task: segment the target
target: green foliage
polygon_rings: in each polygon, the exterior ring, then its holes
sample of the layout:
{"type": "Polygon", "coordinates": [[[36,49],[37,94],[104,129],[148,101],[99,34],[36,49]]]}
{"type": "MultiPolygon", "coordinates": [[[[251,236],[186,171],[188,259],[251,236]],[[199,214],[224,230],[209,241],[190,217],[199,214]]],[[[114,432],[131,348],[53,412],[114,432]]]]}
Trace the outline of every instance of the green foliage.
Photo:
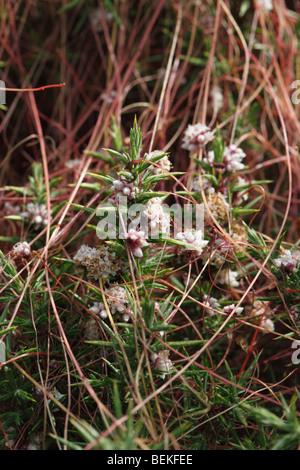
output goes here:
{"type": "Polygon", "coordinates": [[[281,399],[283,407],[284,418],[280,417],[266,408],[261,406],[252,406],[246,403],[242,405],[247,412],[249,416],[264,427],[264,433],[268,435],[272,433],[272,437],[269,438],[264,448],[270,450],[294,450],[299,446],[300,440],[300,422],[297,413],[296,405],[297,397],[293,397],[291,404],[288,404],[282,396],[281,399]]]}

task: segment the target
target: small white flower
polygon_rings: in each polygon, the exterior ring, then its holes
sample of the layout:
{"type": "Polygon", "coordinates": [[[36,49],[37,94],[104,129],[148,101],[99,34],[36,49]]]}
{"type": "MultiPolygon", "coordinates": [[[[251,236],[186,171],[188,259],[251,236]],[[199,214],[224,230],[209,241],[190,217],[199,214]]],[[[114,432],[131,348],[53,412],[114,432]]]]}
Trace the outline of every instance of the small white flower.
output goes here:
{"type": "MultiPolygon", "coordinates": [[[[234,188],[238,188],[247,185],[249,183],[245,178],[238,176],[238,178],[236,182],[235,183],[234,188]]],[[[245,201],[249,200],[248,199],[248,193],[245,189],[244,191],[241,191],[242,195],[242,199],[245,201]]]]}
{"type": "MultiPolygon", "coordinates": [[[[245,168],[245,166],[241,161],[247,156],[242,149],[233,144],[232,145],[225,147],[223,154],[223,163],[225,171],[234,172],[241,170],[245,168]]],[[[211,150],[207,153],[207,157],[204,158],[203,161],[208,163],[213,167],[215,163],[215,157],[214,152],[215,151],[211,150]]]]}
{"type": "Polygon", "coordinates": [[[119,270],[124,268],[124,264],[117,258],[115,252],[110,252],[108,246],[100,246],[98,250],[98,248],[91,248],[86,245],[82,245],[73,258],[76,264],[84,266],[87,269],[89,277],[93,277],[94,279],[98,279],[100,277],[107,278],[110,276],[115,276],[119,270]]]}
{"type": "Polygon", "coordinates": [[[14,206],[8,201],[6,202],[5,202],[4,206],[6,214],[7,215],[15,215],[20,213],[21,209],[19,205],[14,206]]]}
{"type": "Polygon", "coordinates": [[[218,310],[220,306],[220,305],[217,299],[213,297],[209,297],[209,296],[205,294],[203,297],[203,303],[207,308],[204,310],[210,315],[214,315],[216,314],[215,310],[218,310]]]}
{"type": "MultiPolygon", "coordinates": [[[[155,162],[159,167],[159,169],[157,166],[153,165],[149,168],[153,170],[153,174],[156,175],[162,174],[166,172],[166,171],[170,172],[171,168],[171,163],[168,156],[166,155],[163,157],[155,162]]],[[[145,159],[148,160],[165,153],[159,150],[155,150],[145,155],[145,159]]]]}
{"type": "Polygon", "coordinates": [[[238,223],[234,223],[231,227],[231,236],[236,242],[241,243],[247,243],[247,232],[246,228],[242,225],[238,223]]]}
{"type": "MultiPolygon", "coordinates": [[[[15,439],[9,439],[8,442],[5,442],[5,446],[8,447],[13,447],[13,446],[15,443],[15,439]]],[[[29,450],[31,449],[26,449],[29,450]]]]}
{"type": "Polygon", "coordinates": [[[93,306],[89,309],[91,312],[100,317],[105,320],[108,316],[105,306],[103,302],[94,302],[93,306]]]}
{"type": "Polygon", "coordinates": [[[14,255],[15,254],[18,256],[26,258],[26,257],[30,256],[31,252],[31,250],[30,245],[26,242],[18,242],[18,243],[14,245],[13,250],[12,250],[14,255]]]}
{"type": "Polygon", "coordinates": [[[268,332],[272,332],[275,331],[275,326],[273,321],[269,318],[263,318],[263,319],[260,326],[262,328],[268,333],[268,332]]]}
{"type": "Polygon", "coordinates": [[[238,307],[235,309],[235,305],[236,304],[230,304],[232,305],[225,306],[223,310],[225,314],[229,315],[230,314],[231,314],[234,309],[236,314],[238,315],[241,314],[244,309],[244,307],[238,307]]]}
{"type": "Polygon", "coordinates": [[[147,218],[149,230],[151,236],[157,236],[160,234],[165,235],[169,234],[170,228],[170,224],[171,220],[169,214],[163,209],[162,202],[161,198],[156,197],[151,199],[147,202],[143,211],[143,215],[147,218]]]}
{"type": "Polygon", "coordinates": [[[238,275],[238,271],[233,271],[230,269],[223,269],[219,271],[217,278],[217,283],[224,285],[227,285],[231,287],[235,287],[239,286],[239,282],[237,279],[238,275]]]}
{"type": "Polygon", "coordinates": [[[106,298],[108,303],[110,307],[110,310],[112,314],[117,313],[115,312],[123,313],[125,309],[125,305],[128,304],[128,300],[126,291],[123,287],[117,286],[113,286],[105,291],[106,298]]]}
{"type": "Polygon", "coordinates": [[[103,29],[101,18],[106,22],[104,23],[110,24],[113,20],[113,14],[109,11],[103,9],[103,10],[99,8],[94,8],[89,14],[89,18],[93,26],[96,30],[97,31],[102,33],[103,29]]]}
{"type": "Polygon", "coordinates": [[[182,148],[186,149],[190,151],[196,151],[204,147],[206,144],[214,139],[214,136],[209,127],[200,123],[193,125],[189,125],[184,134],[182,148]]]}
{"type": "Polygon", "coordinates": [[[27,449],[25,450],[32,450],[34,451],[41,450],[43,441],[43,434],[35,434],[33,438],[33,442],[31,442],[27,445],[27,449]]]}
{"type": "MultiPolygon", "coordinates": [[[[128,322],[133,314],[133,313],[129,305],[129,301],[127,295],[126,289],[122,287],[118,286],[113,286],[105,290],[105,295],[107,304],[109,310],[112,315],[120,314],[124,322],[128,322]]],[[[93,306],[89,308],[89,311],[104,320],[108,317],[108,313],[105,306],[103,302],[94,302],[93,306]]],[[[89,321],[89,336],[98,334],[96,321],[92,318],[95,322],[89,321]]]]}
{"type": "Polygon", "coordinates": [[[213,189],[211,181],[206,178],[204,174],[203,176],[195,176],[192,182],[192,191],[195,191],[200,192],[201,190],[200,182],[199,179],[202,178],[202,184],[204,193],[205,192],[210,189],[213,189]]]}
{"type": "MultiPolygon", "coordinates": [[[[214,191],[214,188],[210,188],[212,189],[208,192],[207,199],[207,204],[210,210],[210,211],[214,218],[222,220],[227,220],[228,218],[228,214],[230,207],[227,201],[226,202],[226,197],[223,193],[214,191]]],[[[205,210],[205,212],[209,212],[207,211],[205,210]]]]}
{"type": "Polygon", "coordinates": [[[223,162],[227,171],[231,171],[233,172],[241,170],[245,168],[245,165],[241,162],[246,156],[246,155],[242,149],[233,144],[231,146],[225,147],[223,155],[223,162]]]}
{"type": "Polygon", "coordinates": [[[138,187],[133,185],[134,184],[129,182],[125,179],[122,178],[118,180],[114,180],[112,184],[112,189],[117,197],[124,196],[128,197],[129,201],[133,199],[138,195],[139,191],[138,187]]]}
{"type": "Polygon", "coordinates": [[[275,330],[275,328],[274,324],[269,315],[270,315],[270,302],[266,302],[258,300],[253,301],[253,308],[251,314],[256,320],[257,318],[259,323],[260,317],[263,317],[259,326],[266,331],[263,333],[271,332],[275,330]]]}
{"type": "MultiPolygon", "coordinates": [[[[59,400],[64,397],[64,395],[60,393],[56,387],[53,387],[50,392],[50,395],[54,397],[57,400],[59,400]]],[[[49,400],[50,402],[50,399],[49,400]]]]}
{"type": "Polygon", "coordinates": [[[290,313],[293,319],[294,318],[296,321],[300,316],[300,309],[297,307],[292,306],[290,309],[290,313]]]}
{"type": "Polygon", "coordinates": [[[122,287],[118,286],[113,286],[105,291],[106,299],[109,306],[110,311],[112,315],[117,314],[122,314],[123,321],[128,322],[130,318],[130,313],[133,314],[133,313],[129,305],[129,301],[127,295],[126,289],[122,287]]]}
{"type": "Polygon", "coordinates": [[[192,247],[187,247],[189,246],[182,248],[186,251],[194,251],[199,255],[203,254],[202,253],[204,247],[205,248],[209,242],[208,241],[203,239],[203,232],[200,230],[194,232],[190,230],[187,230],[183,232],[178,232],[175,237],[175,239],[183,242],[189,245],[192,245],[192,247]]]}
{"type": "Polygon", "coordinates": [[[214,151],[212,150],[211,150],[207,152],[207,157],[203,158],[203,160],[205,163],[209,163],[212,167],[214,165],[215,157],[214,151]]]}
{"type": "Polygon", "coordinates": [[[300,265],[300,255],[298,254],[292,254],[290,250],[284,250],[284,251],[278,258],[274,259],[274,265],[278,268],[284,267],[285,272],[289,273],[292,271],[296,272],[300,265]]]}
{"type": "Polygon", "coordinates": [[[80,165],[81,161],[81,159],[70,159],[72,160],[68,160],[65,164],[66,167],[70,169],[76,168],[75,167],[80,165]]]}
{"type": "Polygon", "coordinates": [[[117,92],[115,90],[110,90],[112,91],[108,92],[109,93],[104,92],[101,94],[101,98],[106,104],[110,104],[113,103],[114,100],[117,95],[117,92]]]}
{"type": "Polygon", "coordinates": [[[259,300],[255,300],[253,303],[253,308],[252,315],[256,316],[264,315],[268,309],[269,307],[269,303],[266,303],[259,300]]]}
{"type": "Polygon", "coordinates": [[[212,87],[211,92],[213,111],[214,113],[218,113],[223,106],[224,106],[224,102],[223,95],[222,91],[219,85],[218,86],[217,84],[212,87]]]}
{"type": "MultiPolygon", "coordinates": [[[[171,371],[172,367],[172,362],[169,358],[169,352],[170,351],[167,350],[163,351],[159,351],[158,353],[154,353],[151,355],[151,359],[154,368],[163,372],[169,373],[171,371]]],[[[164,379],[166,374],[163,374],[162,377],[164,379]]]]}
{"type": "MultiPolygon", "coordinates": [[[[27,210],[25,211],[21,214],[29,223],[34,225],[37,229],[38,228],[47,224],[48,220],[48,212],[45,204],[38,205],[40,204],[36,203],[28,203],[26,207],[27,210]]],[[[51,219],[51,212],[50,210],[50,221],[51,219]]]]}
{"type": "Polygon", "coordinates": [[[149,245],[147,244],[145,237],[145,232],[143,231],[138,231],[134,229],[129,229],[127,235],[126,233],[126,238],[128,246],[134,256],[142,258],[143,256],[142,248],[149,245]]]}
{"type": "Polygon", "coordinates": [[[258,6],[263,10],[269,11],[273,10],[273,5],[272,0],[258,0],[258,6]]]}
{"type": "Polygon", "coordinates": [[[88,340],[92,341],[99,340],[101,337],[101,331],[97,322],[94,317],[90,317],[86,322],[85,326],[86,336],[88,340]]]}

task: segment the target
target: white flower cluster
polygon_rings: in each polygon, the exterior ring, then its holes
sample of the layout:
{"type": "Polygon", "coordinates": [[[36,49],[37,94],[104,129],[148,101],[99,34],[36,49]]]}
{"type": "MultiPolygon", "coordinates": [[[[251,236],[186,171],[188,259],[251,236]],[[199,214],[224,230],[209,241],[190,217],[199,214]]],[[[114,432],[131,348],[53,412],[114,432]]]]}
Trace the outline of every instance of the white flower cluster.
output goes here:
{"type": "Polygon", "coordinates": [[[265,314],[268,308],[268,304],[265,303],[259,300],[255,300],[253,303],[253,308],[252,315],[258,316],[263,315],[265,314]]]}
{"type": "MultiPolygon", "coordinates": [[[[86,322],[85,324],[85,328],[86,338],[91,341],[95,341],[100,339],[101,337],[101,330],[98,323],[96,319],[92,317],[89,317],[86,322]]],[[[92,309],[93,308],[89,309],[92,310],[92,309]]]]}
{"type": "Polygon", "coordinates": [[[290,313],[291,317],[295,320],[298,320],[300,316],[300,309],[298,307],[292,306],[290,309],[290,313]]]}
{"type": "MultiPolygon", "coordinates": [[[[113,286],[105,290],[105,295],[109,310],[112,315],[121,314],[123,321],[128,322],[130,318],[130,314],[134,314],[129,306],[129,302],[125,288],[118,286],[113,286]]],[[[93,306],[89,310],[94,314],[104,320],[109,317],[105,306],[103,302],[94,302],[93,306]]],[[[92,322],[90,326],[93,326],[92,322]]],[[[97,334],[97,331],[94,332],[97,334]]]]}
{"type": "MultiPolygon", "coordinates": [[[[43,440],[43,433],[39,433],[41,434],[36,434],[32,436],[30,436],[31,441],[28,441],[23,444],[19,449],[23,451],[27,450],[28,451],[37,451],[42,450],[43,440]]],[[[15,439],[8,439],[8,441],[4,443],[6,447],[12,447],[16,444],[17,438],[13,438],[15,439]]],[[[16,430],[10,427],[8,430],[9,433],[14,433],[15,435],[16,430]]]]}
{"type": "MultiPolygon", "coordinates": [[[[241,170],[245,168],[245,165],[241,162],[246,156],[245,152],[240,148],[233,144],[232,145],[225,147],[223,155],[223,162],[225,171],[231,172],[235,172],[241,170]]],[[[207,157],[204,158],[203,161],[210,164],[213,167],[215,160],[214,150],[210,150],[207,154],[207,157]]]]}
{"type": "Polygon", "coordinates": [[[259,300],[257,300],[253,302],[253,309],[251,313],[255,318],[260,318],[258,317],[263,316],[263,318],[260,324],[260,328],[264,329],[266,333],[271,332],[275,330],[275,326],[273,321],[272,320],[269,315],[270,314],[266,315],[266,311],[267,313],[269,309],[269,303],[266,303],[259,300]]]}
{"type": "Polygon", "coordinates": [[[208,241],[203,239],[203,234],[202,230],[193,231],[189,230],[186,230],[182,232],[178,232],[175,236],[175,239],[192,246],[183,247],[184,251],[194,251],[198,254],[196,255],[201,255],[203,250],[207,245],[208,241]]]}
{"type": "Polygon", "coordinates": [[[207,200],[207,204],[209,208],[212,215],[217,219],[223,220],[227,220],[230,207],[227,201],[226,202],[226,197],[223,193],[219,192],[215,192],[214,188],[212,188],[208,191],[207,200]]]}
{"type": "MultiPolygon", "coordinates": [[[[169,358],[169,351],[167,350],[162,350],[157,353],[153,353],[151,356],[151,360],[154,368],[163,372],[169,373],[171,371],[172,367],[172,362],[169,358]]],[[[162,377],[164,379],[166,374],[163,374],[162,377]]]]}
{"type": "Polygon", "coordinates": [[[238,287],[239,285],[239,281],[237,280],[238,274],[239,273],[228,268],[219,271],[218,274],[217,279],[217,283],[224,285],[227,285],[231,287],[238,287]]]}
{"type": "Polygon", "coordinates": [[[12,249],[13,254],[18,255],[16,256],[25,257],[23,258],[29,257],[31,253],[31,249],[29,244],[26,242],[19,242],[13,246],[13,251],[12,249]]]}
{"type": "Polygon", "coordinates": [[[5,211],[7,215],[15,215],[20,213],[21,209],[21,207],[17,205],[15,206],[13,206],[8,200],[4,205],[5,211]]]}
{"type": "Polygon", "coordinates": [[[81,163],[81,159],[70,159],[72,160],[68,160],[65,164],[66,167],[70,169],[72,169],[79,166],[81,163]]]}
{"type": "MultiPolygon", "coordinates": [[[[157,175],[165,173],[166,171],[170,172],[171,168],[171,163],[168,156],[166,155],[163,157],[155,162],[159,167],[152,165],[153,173],[155,175],[157,175]]],[[[165,153],[159,150],[155,150],[145,155],[145,159],[148,160],[165,153]]]]}
{"type": "Polygon", "coordinates": [[[245,168],[245,166],[242,162],[242,161],[246,156],[246,155],[242,149],[233,144],[231,146],[225,147],[223,155],[223,162],[227,171],[231,171],[233,172],[241,170],[245,168]]]}
{"type": "Polygon", "coordinates": [[[205,163],[209,163],[212,167],[214,165],[215,157],[214,151],[212,150],[211,150],[207,152],[207,157],[204,157],[203,160],[205,163]]]}
{"type": "Polygon", "coordinates": [[[122,314],[122,317],[125,322],[129,321],[130,317],[128,313],[132,312],[129,306],[128,307],[129,301],[127,295],[126,289],[122,287],[118,286],[113,286],[105,291],[106,298],[112,315],[118,313],[122,314]]]}
{"type": "MultiPolygon", "coordinates": [[[[31,224],[32,224],[37,228],[47,225],[48,219],[48,212],[45,204],[38,205],[40,204],[36,203],[28,203],[26,207],[27,210],[23,212],[22,213],[21,215],[31,224]]],[[[51,210],[50,212],[50,221],[51,219],[51,210]]]]}
{"type": "Polygon", "coordinates": [[[33,442],[29,442],[26,448],[26,450],[33,451],[38,451],[42,449],[43,439],[43,434],[41,433],[39,434],[35,434],[33,437],[33,442]]]}
{"type": "Polygon", "coordinates": [[[160,234],[164,235],[168,235],[170,230],[170,224],[171,220],[169,215],[163,208],[162,202],[161,198],[155,197],[147,202],[143,211],[143,215],[147,218],[150,235],[154,237],[160,234]]]}
{"type": "Polygon", "coordinates": [[[231,226],[231,236],[237,243],[241,243],[243,244],[247,243],[247,230],[244,225],[242,225],[237,222],[231,226]]]}
{"type": "Polygon", "coordinates": [[[89,309],[89,310],[97,316],[98,316],[102,319],[106,319],[108,316],[105,306],[103,302],[94,302],[93,306],[89,309]]]}
{"type": "Polygon", "coordinates": [[[11,438],[12,435],[16,434],[16,430],[12,427],[9,427],[6,432],[7,435],[5,445],[7,447],[13,447],[14,444],[16,439],[11,438]],[[9,436],[9,440],[8,438],[9,436]]]}
{"type": "Polygon", "coordinates": [[[109,104],[113,103],[114,100],[117,95],[117,92],[114,90],[109,91],[111,92],[104,92],[101,94],[101,98],[105,103],[109,105],[109,104]]]}
{"type": "Polygon", "coordinates": [[[193,125],[188,125],[188,126],[184,134],[182,148],[186,149],[190,151],[196,151],[204,147],[206,144],[214,139],[214,136],[209,127],[200,123],[193,125]]]}
{"type": "Polygon", "coordinates": [[[213,112],[217,114],[224,105],[223,93],[222,92],[220,86],[216,84],[216,85],[213,86],[210,93],[212,100],[213,112]]]}
{"type": "Polygon", "coordinates": [[[270,319],[272,318],[267,317],[265,318],[263,318],[263,319],[260,326],[264,329],[266,333],[272,332],[275,331],[275,327],[274,322],[270,319]]]}
{"type": "Polygon", "coordinates": [[[125,196],[130,200],[134,199],[137,195],[139,192],[138,187],[134,186],[134,184],[129,182],[125,179],[122,178],[118,180],[114,180],[112,184],[112,189],[117,197],[124,196],[125,196]]]}
{"type": "Polygon", "coordinates": [[[263,10],[269,11],[273,10],[273,5],[272,0],[258,0],[258,6],[263,10]]]}
{"type": "Polygon", "coordinates": [[[201,176],[200,175],[195,177],[194,178],[192,182],[192,191],[200,192],[201,189],[200,184],[199,178],[202,178],[202,184],[204,193],[205,192],[208,190],[212,189],[212,185],[211,181],[206,178],[205,175],[201,176]]]}
{"type": "MultiPolygon", "coordinates": [[[[53,387],[50,392],[50,395],[54,397],[58,401],[64,397],[64,394],[60,393],[58,389],[55,387],[53,387]]],[[[49,397],[49,404],[51,400],[49,397]]]]}
{"type": "MultiPolygon", "coordinates": [[[[240,176],[238,176],[237,181],[235,183],[234,187],[237,188],[247,185],[249,182],[244,178],[240,176]]],[[[249,200],[248,199],[248,193],[245,189],[243,192],[243,190],[241,191],[242,195],[242,199],[245,201],[249,200]]]]}
{"type": "Polygon", "coordinates": [[[211,297],[205,294],[203,297],[203,303],[207,308],[204,310],[210,315],[214,315],[216,314],[215,310],[218,310],[220,307],[220,305],[217,299],[213,297],[211,297]]]}
{"type": "Polygon", "coordinates": [[[101,246],[98,248],[92,248],[86,245],[82,245],[73,258],[76,264],[84,266],[87,269],[89,277],[96,279],[100,277],[104,278],[108,278],[110,276],[115,276],[119,270],[123,268],[124,266],[116,256],[115,252],[110,252],[108,246],[101,246]]]}
{"type": "Polygon", "coordinates": [[[143,255],[142,248],[149,245],[147,244],[145,237],[145,232],[140,230],[141,231],[138,231],[134,229],[129,229],[127,234],[126,235],[127,244],[129,248],[133,255],[140,258],[144,256],[143,255]]]}
{"type": "Polygon", "coordinates": [[[236,314],[238,315],[241,314],[244,309],[244,307],[238,307],[235,310],[236,305],[235,307],[235,304],[231,304],[224,307],[223,312],[228,315],[232,313],[234,309],[236,314]]]}
{"type": "MultiPolygon", "coordinates": [[[[47,390],[50,396],[51,396],[57,400],[63,399],[64,395],[60,393],[58,389],[55,386],[51,388],[50,386],[51,385],[47,386],[47,390]]],[[[41,398],[44,397],[44,393],[43,392],[40,388],[36,387],[35,386],[35,391],[37,396],[41,398]]],[[[47,400],[48,403],[50,403],[52,398],[48,397],[47,400]]]]}
{"type": "MultiPolygon", "coordinates": [[[[220,305],[217,299],[213,297],[209,297],[208,295],[204,295],[203,298],[203,303],[207,308],[206,307],[206,312],[211,315],[215,315],[216,314],[216,310],[220,310],[220,305]]],[[[228,315],[231,314],[235,307],[235,304],[230,304],[232,305],[228,305],[223,308],[223,312],[228,315]]],[[[244,309],[243,307],[240,307],[236,308],[236,314],[241,314],[244,309]]]]}
{"type": "Polygon", "coordinates": [[[103,31],[103,28],[101,18],[102,18],[105,23],[110,24],[113,20],[113,14],[109,11],[103,9],[103,10],[99,8],[94,8],[89,14],[89,18],[92,24],[96,31],[101,32],[103,31]]]}
{"type": "Polygon", "coordinates": [[[292,271],[296,272],[300,266],[300,255],[296,253],[297,254],[292,254],[290,250],[284,250],[284,252],[277,258],[273,260],[274,264],[277,268],[281,268],[282,266],[285,271],[285,272],[289,273],[292,271]]]}

